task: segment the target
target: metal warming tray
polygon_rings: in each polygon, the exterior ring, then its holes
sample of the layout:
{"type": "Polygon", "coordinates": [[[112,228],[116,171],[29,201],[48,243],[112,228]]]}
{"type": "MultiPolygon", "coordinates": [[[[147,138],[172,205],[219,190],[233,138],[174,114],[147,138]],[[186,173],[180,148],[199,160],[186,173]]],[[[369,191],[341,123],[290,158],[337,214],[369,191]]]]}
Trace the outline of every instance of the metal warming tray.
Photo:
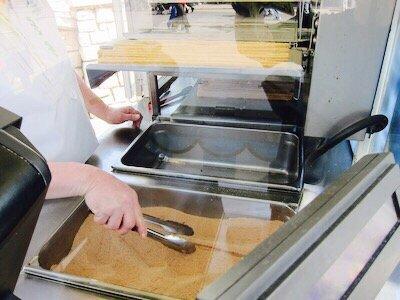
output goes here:
{"type": "Polygon", "coordinates": [[[122,157],[120,162],[113,166],[114,170],[128,172],[207,180],[231,183],[240,185],[277,187],[292,190],[300,190],[299,176],[300,172],[299,139],[295,134],[284,132],[253,129],[165,122],[158,121],[154,123],[134,140],[122,157]]]}
{"type": "MultiPolygon", "coordinates": [[[[248,217],[267,220],[277,220],[285,222],[294,216],[294,211],[284,204],[266,200],[257,200],[245,198],[226,196],[174,189],[156,188],[135,187],[141,201],[142,207],[151,207],[160,206],[173,208],[192,215],[201,216],[205,216],[211,218],[220,218],[228,216],[233,217],[248,217]]],[[[51,266],[58,263],[69,253],[75,236],[83,222],[90,212],[83,201],[52,236],[46,244],[42,247],[40,251],[25,268],[25,272],[28,274],[75,287],[98,292],[114,296],[134,298],[169,298],[164,296],[130,288],[105,283],[89,278],[80,277],[56,272],[50,270],[51,266]]]]}

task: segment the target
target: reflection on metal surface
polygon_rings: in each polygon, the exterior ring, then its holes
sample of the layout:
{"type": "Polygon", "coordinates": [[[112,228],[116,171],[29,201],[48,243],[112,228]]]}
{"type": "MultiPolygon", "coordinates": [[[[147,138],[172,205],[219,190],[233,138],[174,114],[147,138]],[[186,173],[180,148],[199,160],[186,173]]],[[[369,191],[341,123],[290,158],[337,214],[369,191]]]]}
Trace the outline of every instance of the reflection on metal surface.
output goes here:
{"type": "Polygon", "coordinates": [[[196,249],[195,244],[194,244],[187,240],[177,235],[171,234],[164,234],[149,228],[147,230],[147,236],[156,240],[163,244],[167,247],[175,250],[185,254],[190,254],[196,251],[196,249]]]}
{"type": "Polygon", "coordinates": [[[161,227],[166,233],[173,234],[179,234],[189,236],[195,235],[193,229],[189,226],[185,224],[174,221],[169,220],[165,220],[152,216],[145,214],[143,214],[144,219],[146,223],[150,223],[157,226],[161,227]]]}
{"type": "Polygon", "coordinates": [[[193,253],[196,249],[194,244],[184,238],[179,236],[179,234],[184,235],[190,236],[194,235],[193,229],[189,226],[182,223],[177,222],[173,221],[166,221],[156,217],[147,214],[143,214],[144,220],[147,226],[147,236],[156,240],[160,242],[166,246],[177,251],[187,254],[193,253]],[[154,226],[162,230],[162,232],[152,229],[154,226]]]}
{"type": "Polygon", "coordinates": [[[191,166],[190,165],[201,167],[209,167],[218,168],[233,169],[246,171],[261,172],[280,173],[284,175],[288,175],[288,172],[277,169],[260,166],[250,165],[241,165],[225,163],[223,162],[213,161],[197,160],[191,159],[171,158],[160,152],[159,157],[160,162],[174,164],[191,166]]]}

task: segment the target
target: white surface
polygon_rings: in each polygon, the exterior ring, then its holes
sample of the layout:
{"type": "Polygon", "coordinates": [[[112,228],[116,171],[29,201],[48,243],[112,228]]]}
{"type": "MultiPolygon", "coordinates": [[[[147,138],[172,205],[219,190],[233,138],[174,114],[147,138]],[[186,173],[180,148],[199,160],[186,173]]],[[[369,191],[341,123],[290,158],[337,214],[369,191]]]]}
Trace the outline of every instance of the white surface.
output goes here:
{"type": "Polygon", "coordinates": [[[67,161],[86,161],[94,151],[97,146],[97,141],[90,123],[76,79],[63,42],[59,36],[52,11],[45,0],[28,1],[20,0],[0,2],[0,106],[5,108],[23,117],[22,131],[28,138],[48,160],[67,161]]]}
{"type": "Polygon", "coordinates": [[[380,293],[377,295],[376,300],[398,299],[400,299],[400,266],[397,266],[397,267],[394,271],[389,279],[385,284],[382,289],[380,293]]]}
{"type": "Polygon", "coordinates": [[[309,204],[320,194],[324,191],[324,188],[320,186],[307,184],[304,184],[302,198],[300,203],[299,210],[303,209],[305,207],[309,204]]]}
{"type": "Polygon", "coordinates": [[[400,80],[400,1],[397,1],[396,8],[394,15],[386,51],[376,95],[371,115],[380,114],[384,114],[389,120],[389,124],[385,130],[367,137],[364,141],[360,142],[356,154],[356,160],[360,159],[367,154],[374,153],[384,152],[387,144],[390,126],[395,108],[397,102],[400,94],[399,84],[400,80]]]}
{"type": "MultiPolygon", "coordinates": [[[[325,137],[337,129],[342,128],[370,114],[378,82],[396,0],[354,0],[350,6],[348,1],[336,0],[323,0],[321,6],[321,11],[309,99],[305,130],[305,136],[325,137]]],[[[357,134],[357,138],[363,138],[363,132],[357,134]]]]}

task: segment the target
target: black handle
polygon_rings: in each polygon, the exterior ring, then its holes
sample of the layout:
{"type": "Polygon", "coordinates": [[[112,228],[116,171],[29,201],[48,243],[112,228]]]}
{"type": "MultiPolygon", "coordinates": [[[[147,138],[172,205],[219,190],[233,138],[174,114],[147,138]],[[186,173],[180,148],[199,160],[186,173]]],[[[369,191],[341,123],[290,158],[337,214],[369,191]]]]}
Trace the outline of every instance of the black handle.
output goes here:
{"type": "Polygon", "coordinates": [[[330,138],[327,139],[323,142],[314,150],[306,156],[306,165],[312,164],[315,161],[329,150],[338,144],[354,134],[361,130],[366,129],[368,134],[372,134],[383,130],[388,124],[388,120],[386,116],[382,115],[373,115],[375,116],[370,116],[352,124],[339,132],[330,138]]]}

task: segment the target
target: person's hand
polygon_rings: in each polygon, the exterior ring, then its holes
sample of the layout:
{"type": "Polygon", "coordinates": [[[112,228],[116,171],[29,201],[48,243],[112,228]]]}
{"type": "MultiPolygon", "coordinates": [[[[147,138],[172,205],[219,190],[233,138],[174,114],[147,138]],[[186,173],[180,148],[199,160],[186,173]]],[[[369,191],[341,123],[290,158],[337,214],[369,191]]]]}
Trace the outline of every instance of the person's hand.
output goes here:
{"type": "Polygon", "coordinates": [[[142,237],[146,236],[147,231],[141,211],[136,192],[127,185],[109,174],[100,170],[98,170],[94,175],[88,189],[84,195],[85,201],[87,205],[94,215],[94,221],[102,225],[109,229],[115,230],[122,234],[124,234],[136,227],[138,232],[142,237]]]}
{"type": "Polygon", "coordinates": [[[108,107],[106,112],[105,121],[110,124],[120,124],[126,121],[133,121],[133,123],[134,127],[139,128],[141,123],[142,117],[139,111],[136,110],[130,106],[125,106],[123,107],[118,107],[114,108],[112,107],[108,107]]]}
{"type": "Polygon", "coordinates": [[[126,233],[136,227],[138,232],[141,236],[145,236],[147,232],[136,192],[127,185],[113,176],[93,166],[74,162],[48,162],[52,177],[49,188],[46,195],[46,199],[56,199],[70,197],[83,196],[88,207],[94,214],[94,220],[98,223],[103,225],[107,228],[115,230],[121,233],[126,233]]]}

